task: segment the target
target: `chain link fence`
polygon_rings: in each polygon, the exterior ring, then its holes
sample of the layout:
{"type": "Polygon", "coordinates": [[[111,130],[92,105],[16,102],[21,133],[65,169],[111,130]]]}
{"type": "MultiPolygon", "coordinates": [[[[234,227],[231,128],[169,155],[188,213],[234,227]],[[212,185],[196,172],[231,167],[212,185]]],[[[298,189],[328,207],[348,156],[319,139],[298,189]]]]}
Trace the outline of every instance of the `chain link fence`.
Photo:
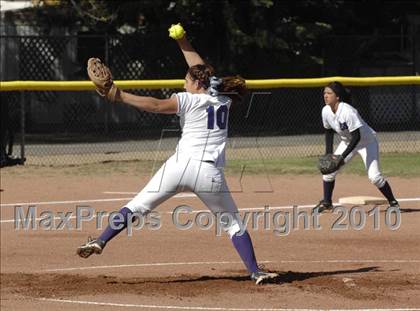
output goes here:
{"type": "MultiPolygon", "coordinates": [[[[162,160],[174,152],[180,133],[177,117],[142,112],[126,105],[105,103],[95,92],[80,91],[76,92],[39,91],[35,92],[1,92],[2,117],[6,104],[8,109],[7,117],[8,132],[15,134],[14,141],[24,143],[26,163],[40,165],[62,165],[121,160],[162,160]]],[[[88,58],[94,56],[102,58],[110,66],[116,80],[175,78],[183,77],[187,69],[181,54],[170,40],[161,38],[157,49],[146,48],[147,37],[125,36],[72,36],[62,37],[16,36],[2,37],[2,43],[6,44],[7,53],[2,62],[3,77],[11,77],[17,80],[87,80],[85,65],[88,58]]],[[[311,156],[321,154],[324,150],[324,141],[321,117],[321,110],[323,106],[322,88],[283,88],[268,90],[253,90],[242,104],[232,108],[230,115],[230,139],[227,154],[229,159],[267,159],[292,156],[311,156]]],[[[420,86],[390,86],[352,87],[352,103],[359,111],[363,117],[378,133],[382,152],[420,152],[420,86]]],[[[161,89],[157,90],[129,90],[136,94],[164,98],[180,90],[161,89]]],[[[18,154],[21,149],[15,148],[12,153],[18,154]]],[[[5,141],[2,128],[2,149],[5,141]]]]}

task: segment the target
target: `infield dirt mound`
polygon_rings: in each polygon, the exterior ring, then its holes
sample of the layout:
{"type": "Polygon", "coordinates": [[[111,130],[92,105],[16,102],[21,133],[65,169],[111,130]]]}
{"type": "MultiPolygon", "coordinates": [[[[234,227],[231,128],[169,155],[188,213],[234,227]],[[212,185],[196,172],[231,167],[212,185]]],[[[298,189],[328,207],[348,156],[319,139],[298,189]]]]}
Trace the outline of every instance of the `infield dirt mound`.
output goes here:
{"type": "Polygon", "coordinates": [[[420,290],[420,279],[419,275],[388,273],[373,266],[351,270],[343,270],[316,272],[278,272],[280,276],[268,285],[256,286],[247,276],[233,271],[225,275],[214,275],[210,276],[188,275],[166,278],[119,277],[100,275],[93,277],[70,274],[39,274],[7,273],[1,274],[1,284],[2,296],[10,294],[34,298],[64,298],[86,295],[129,294],[155,297],[179,297],[177,299],[199,297],[216,297],[221,294],[226,294],[230,292],[234,295],[238,293],[253,295],[260,293],[268,297],[277,293],[289,293],[294,292],[301,297],[303,293],[323,295],[331,297],[370,301],[393,302],[402,298],[400,294],[420,290]]]}

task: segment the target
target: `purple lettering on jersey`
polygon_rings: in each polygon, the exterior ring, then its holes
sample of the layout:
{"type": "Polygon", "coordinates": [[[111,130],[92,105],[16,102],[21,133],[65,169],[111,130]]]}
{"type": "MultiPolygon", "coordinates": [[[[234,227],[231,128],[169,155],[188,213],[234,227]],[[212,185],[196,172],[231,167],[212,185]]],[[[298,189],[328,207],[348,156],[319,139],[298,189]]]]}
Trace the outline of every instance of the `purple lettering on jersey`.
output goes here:
{"type": "Polygon", "coordinates": [[[344,130],[348,129],[348,127],[345,121],[344,123],[339,122],[340,128],[343,132],[344,130]]]}

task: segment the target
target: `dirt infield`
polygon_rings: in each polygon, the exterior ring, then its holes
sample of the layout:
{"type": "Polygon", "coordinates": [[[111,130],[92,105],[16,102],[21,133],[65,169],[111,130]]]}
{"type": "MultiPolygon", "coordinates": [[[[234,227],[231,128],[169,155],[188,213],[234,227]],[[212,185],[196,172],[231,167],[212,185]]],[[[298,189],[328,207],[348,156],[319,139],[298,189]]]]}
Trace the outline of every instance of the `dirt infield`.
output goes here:
{"type": "MultiPolygon", "coordinates": [[[[257,257],[267,270],[279,272],[279,277],[270,284],[256,287],[249,278],[227,235],[215,236],[215,227],[203,231],[195,225],[189,230],[180,230],[174,226],[171,213],[176,206],[187,203],[197,212],[206,208],[195,197],[183,196],[172,198],[160,206],[161,227],[158,231],[145,227],[128,237],[124,231],[108,245],[103,254],[84,260],[75,255],[75,250],[89,235],[96,236],[102,231],[95,229],[95,220],[84,223],[82,229],[48,230],[15,230],[13,221],[16,202],[26,209],[30,203],[37,207],[37,217],[42,211],[73,212],[82,205],[109,212],[118,209],[143,186],[149,177],[116,171],[106,172],[73,173],[67,169],[21,167],[1,169],[1,310],[124,310],[128,309],[151,310],[238,310],[331,309],[420,309],[420,201],[402,201],[401,226],[393,231],[385,224],[386,212],[382,206],[379,213],[379,230],[375,229],[374,218],[366,213],[373,207],[364,207],[366,223],[361,229],[330,230],[339,215],[332,213],[322,214],[319,219],[321,229],[304,230],[302,221],[288,234],[280,234],[272,220],[275,211],[292,212],[291,205],[303,206],[298,210],[311,211],[304,206],[318,202],[321,192],[320,177],[311,175],[265,177],[261,176],[230,176],[228,180],[239,208],[256,212],[264,206],[269,206],[270,228],[264,229],[261,221],[257,230],[248,227],[253,240],[257,257]]],[[[335,198],[351,195],[378,195],[377,191],[364,176],[342,175],[338,177],[335,198]]],[[[394,177],[389,180],[399,198],[420,198],[420,178],[405,179],[394,177]]],[[[195,219],[196,213],[183,218],[195,219]]]]}

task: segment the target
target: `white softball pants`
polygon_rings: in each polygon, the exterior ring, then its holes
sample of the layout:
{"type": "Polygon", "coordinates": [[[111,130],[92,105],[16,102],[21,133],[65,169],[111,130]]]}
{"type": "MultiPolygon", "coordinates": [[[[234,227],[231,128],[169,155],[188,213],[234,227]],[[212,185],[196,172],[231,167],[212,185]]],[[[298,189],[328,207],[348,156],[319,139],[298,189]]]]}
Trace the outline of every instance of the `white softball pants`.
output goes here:
{"type": "MultiPolygon", "coordinates": [[[[376,139],[371,142],[360,146],[356,146],[354,150],[347,156],[344,162],[347,163],[357,154],[359,154],[363,160],[370,182],[379,188],[383,187],[386,181],[382,175],[380,171],[379,156],[379,149],[377,140],[376,139]]],[[[349,145],[345,142],[341,141],[334,153],[337,155],[341,155],[347,147],[349,145]]],[[[341,169],[344,165],[339,170],[330,174],[323,175],[323,180],[328,182],[335,180],[336,176],[341,169]]]]}
{"type": "MultiPolygon", "coordinates": [[[[230,214],[229,221],[222,223],[222,227],[231,237],[236,233],[241,231],[241,221],[238,221],[238,211],[225,180],[224,174],[222,169],[215,167],[213,163],[203,162],[199,160],[189,159],[179,159],[176,154],[167,160],[146,185],[125,207],[129,208],[133,213],[139,213],[145,215],[154,209],[159,205],[177,193],[184,191],[191,191],[195,193],[210,210],[213,214],[220,213],[222,215],[230,214]]],[[[223,220],[223,217],[218,218],[223,220]]]]}

